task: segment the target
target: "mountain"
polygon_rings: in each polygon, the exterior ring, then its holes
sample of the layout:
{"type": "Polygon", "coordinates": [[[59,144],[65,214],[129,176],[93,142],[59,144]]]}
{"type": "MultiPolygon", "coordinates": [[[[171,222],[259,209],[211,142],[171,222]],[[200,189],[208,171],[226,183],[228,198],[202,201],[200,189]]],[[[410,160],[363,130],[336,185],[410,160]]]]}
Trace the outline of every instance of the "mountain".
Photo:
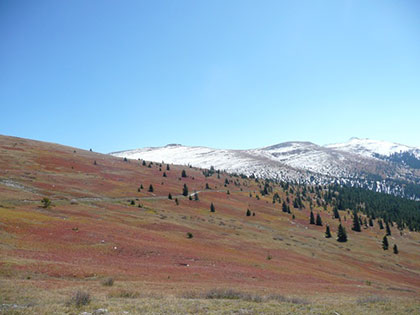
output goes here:
{"type": "Polygon", "coordinates": [[[394,154],[405,153],[410,153],[414,155],[420,159],[420,149],[396,143],[391,142],[374,140],[368,139],[362,139],[354,137],[347,142],[327,145],[325,146],[328,148],[344,151],[361,155],[368,157],[374,157],[383,156],[388,157],[394,154]]]}
{"type": "Polygon", "coordinates": [[[191,147],[178,144],[172,144],[162,147],[145,148],[111,153],[111,155],[133,159],[141,159],[158,162],[163,161],[168,163],[188,165],[204,168],[212,167],[230,172],[263,178],[268,178],[281,181],[287,181],[304,184],[318,184],[339,183],[407,197],[416,199],[420,198],[420,161],[420,149],[390,142],[353,138],[347,142],[322,146],[309,142],[287,142],[261,148],[245,150],[216,149],[204,147],[191,147]]]}
{"type": "MultiPolygon", "coordinates": [[[[301,313],[322,314],[372,314],[411,314],[420,308],[420,202],[360,189],[331,185],[327,187],[295,185],[184,166],[125,159],[62,145],[0,135],[0,314],[287,314],[301,313]],[[356,210],[361,223],[360,231],[354,231],[352,213],[356,210]],[[337,242],[338,231],[345,228],[348,242],[337,242]],[[383,250],[382,239],[389,228],[389,250],[383,250]],[[92,299],[91,305],[80,305],[75,302],[86,295],[92,299]],[[317,219],[318,225],[310,223],[311,212],[317,219]],[[325,238],[327,225],[331,238],[325,238]],[[398,255],[393,250],[394,244],[398,247],[398,255]]],[[[176,145],[146,151],[151,159],[158,152],[166,152],[165,158],[181,158],[189,152],[192,164],[204,157],[215,158],[207,163],[229,162],[232,168],[238,160],[256,168],[254,161],[276,165],[282,171],[303,173],[282,162],[287,156],[294,157],[294,163],[310,163],[330,157],[337,163],[344,157],[349,164],[353,155],[306,143],[293,142],[248,152],[199,148],[188,148],[176,145]]]]}

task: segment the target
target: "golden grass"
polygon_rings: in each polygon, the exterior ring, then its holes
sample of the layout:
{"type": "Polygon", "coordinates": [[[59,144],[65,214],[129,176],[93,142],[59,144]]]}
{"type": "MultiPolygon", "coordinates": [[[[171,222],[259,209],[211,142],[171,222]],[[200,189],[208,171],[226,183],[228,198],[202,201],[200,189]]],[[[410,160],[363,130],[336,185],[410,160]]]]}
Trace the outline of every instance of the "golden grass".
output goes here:
{"type": "Polygon", "coordinates": [[[355,298],[326,296],[304,300],[300,298],[277,295],[265,296],[254,293],[252,299],[248,298],[252,293],[239,291],[214,289],[205,292],[161,295],[143,288],[145,284],[137,284],[133,282],[119,284],[118,288],[105,288],[97,281],[79,281],[68,286],[61,287],[59,282],[54,284],[59,287],[52,289],[44,286],[46,282],[2,280],[0,288],[0,314],[79,314],[83,312],[93,312],[99,309],[106,309],[109,314],[285,314],[360,314],[412,314],[417,313],[420,307],[420,301],[391,297],[372,296],[355,298]],[[89,292],[92,301],[88,304],[78,307],[74,304],[67,303],[77,290],[89,292]],[[137,292],[133,289],[137,287],[137,292]]]}

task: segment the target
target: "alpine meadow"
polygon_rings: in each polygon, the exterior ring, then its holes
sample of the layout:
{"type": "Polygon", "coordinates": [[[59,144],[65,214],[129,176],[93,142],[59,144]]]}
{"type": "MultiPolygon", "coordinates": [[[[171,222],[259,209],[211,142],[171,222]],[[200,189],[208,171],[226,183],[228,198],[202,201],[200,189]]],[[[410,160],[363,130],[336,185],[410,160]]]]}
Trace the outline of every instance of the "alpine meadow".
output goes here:
{"type": "Polygon", "coordinates": [[[167,314],[340,314],[420,314],[420,75],[420,4],[414,0],[332,1],[245,0],[111,1],[1,0],[0,9],[0,314],[72,314],[76,315],[167,314]]]}

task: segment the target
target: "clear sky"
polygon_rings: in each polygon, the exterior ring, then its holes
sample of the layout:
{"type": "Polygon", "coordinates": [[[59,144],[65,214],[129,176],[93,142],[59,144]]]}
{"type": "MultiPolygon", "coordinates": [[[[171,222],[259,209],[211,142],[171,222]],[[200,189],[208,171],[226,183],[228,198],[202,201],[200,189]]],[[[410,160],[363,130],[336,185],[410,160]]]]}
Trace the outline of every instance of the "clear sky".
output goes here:
{"type": "Polygon", "coordinates": [[[210,0],[130,1],[82,0],[78,1],[0,0],[0,134],[16,136],[53,142],[104,152],[176,143],[224,148],[254,148],[294,140],[304,140],[322,144],[347,141],[352,136],[393,141],[420,147],[420,1],[365,1],[278,1],[210,0]]]}

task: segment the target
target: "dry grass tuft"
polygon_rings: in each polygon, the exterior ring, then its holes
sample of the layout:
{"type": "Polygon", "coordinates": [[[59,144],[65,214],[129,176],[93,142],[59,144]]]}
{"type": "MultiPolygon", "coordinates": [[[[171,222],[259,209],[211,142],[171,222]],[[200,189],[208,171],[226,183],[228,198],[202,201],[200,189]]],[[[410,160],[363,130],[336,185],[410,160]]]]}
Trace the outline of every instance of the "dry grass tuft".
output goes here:
{"type": "Polygon", "coordinates": [[[87,305],[91,302],[91,298],[90,293],[81,290],[77,290],[79,291],[76,291],[67,303],[66,302],[67,306],[75,305],[76,307],[80,307],[86,305],[87,305]]]}
{"type": "Polygon", "coordinates": [[[123,289],[117,289],[119,290],[115,290],[109,293],[108,296],[110,298],[139,298],[140,296],[141,295],[137,292],[129,290],[123,289]]]}
{"type": "Polygon", "coordinates": [[[378,303],[388,302],[390,300],[386,297],[380,296],[365,296],[367,297],[362,297],[357,300],[357,304],[362,305],[360,304],[378,303]]]}
{"type": "Polygon", "coordinates": [[[105,286],[113,286],[114,282],[114,279],[112,277],[108,277],[104,279],[101,282],[102,285],[105,286]]]}

